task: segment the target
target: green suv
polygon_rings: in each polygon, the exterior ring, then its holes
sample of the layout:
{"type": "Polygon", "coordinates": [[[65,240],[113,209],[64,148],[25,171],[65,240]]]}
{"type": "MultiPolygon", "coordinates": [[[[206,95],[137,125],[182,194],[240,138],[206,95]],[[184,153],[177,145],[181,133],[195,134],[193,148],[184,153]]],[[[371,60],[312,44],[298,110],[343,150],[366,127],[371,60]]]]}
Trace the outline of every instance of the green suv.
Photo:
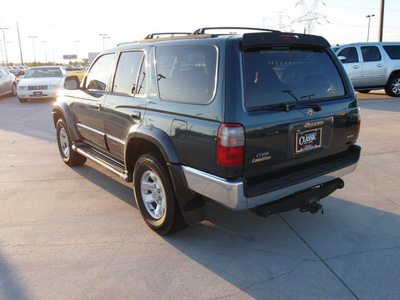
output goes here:
{"type": "Polygon", "coordinates": [[[81,83],[76,76],[66,77],[65,89],[54,105],[53,116],[61,157],[68,166],[81,166],[88,158],[100,164],[133,184],[137,205],[146,223],[159,234],[167,234],[204,219],[204,204],[211,200],[233,210],[252,210],[262,216],[297,208],[314,213],[322,208],[319,201],[344,185],[340,177],[354,170],[359,159],[361,147],[356,144],[360,127],[360,116],[358,103],[350,82],[339,60],[322,37],[289,33],[263,29],[237,28],[203,28],[187,34],[172,34],[166,37],[154,34],[139,42],[120,45],[100,54],[93,63],[81,83]]]}

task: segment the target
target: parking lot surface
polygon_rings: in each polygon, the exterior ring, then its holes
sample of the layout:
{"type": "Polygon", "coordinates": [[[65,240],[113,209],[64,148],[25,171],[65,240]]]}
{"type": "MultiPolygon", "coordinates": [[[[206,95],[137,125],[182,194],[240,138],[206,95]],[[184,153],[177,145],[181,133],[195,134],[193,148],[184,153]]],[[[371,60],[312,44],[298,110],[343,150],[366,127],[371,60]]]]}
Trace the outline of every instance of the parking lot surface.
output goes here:
{"type": "Polygon", "coordinates": [[[359,142],[363,147],[361,160],[355,172],[344,177],[345,187],[322,200],[324,214],[313,215],[294,211],[261,218],[247,211],[234,212],[210,203],[207,207],[207,220],[167,237],[158,236],[145,225],[136,206],[131,186],[92,162],[87,162],[83,167],[70,168],[63,163],[59,155],[51,116],[52,102],[38,101],[21,104],[16,97],[0,97],[0,300],[26,299],[400,299],[400,99],[386,97],[382,92],[374,92],[367,95],[358,94],[363,118],[359,142]]]}

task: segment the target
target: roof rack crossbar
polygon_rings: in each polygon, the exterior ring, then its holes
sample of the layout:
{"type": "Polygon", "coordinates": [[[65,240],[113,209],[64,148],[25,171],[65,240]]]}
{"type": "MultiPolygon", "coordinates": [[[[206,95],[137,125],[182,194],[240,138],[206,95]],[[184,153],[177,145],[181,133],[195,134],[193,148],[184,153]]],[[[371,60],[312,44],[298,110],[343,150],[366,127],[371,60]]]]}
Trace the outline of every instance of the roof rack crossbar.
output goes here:
{"type": "Polygon", "coordinates": [[[200,28],[196,30],[192,33],[193,35],[204,34],[208,30],[245,30],[260,31],[275,32],[279,32],[281,31],[269,29],[263,28],[241,27],[203,27],[205,28],[200,28]]]}
{"type": "Polygon", "coordinates": [[[188,32],[166,32],[162,33],[153,33],[149,34],[144,38],[147,39],[152,39],[158,37],[156,36],[164,35],[168,35],[172,37],[174,37],[176,35],[189,35],[192,33],[188,32]]]}

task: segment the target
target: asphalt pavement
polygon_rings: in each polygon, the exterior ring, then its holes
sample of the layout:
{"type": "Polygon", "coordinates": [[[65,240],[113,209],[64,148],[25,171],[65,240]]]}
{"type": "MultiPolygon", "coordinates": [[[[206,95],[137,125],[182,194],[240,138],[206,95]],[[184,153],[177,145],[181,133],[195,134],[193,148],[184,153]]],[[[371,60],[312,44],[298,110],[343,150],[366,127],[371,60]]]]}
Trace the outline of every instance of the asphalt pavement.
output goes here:
{"type": "Polygon", "coordinates": [[[59,156],[51,114],[52,102],[46,101],[19,103],[16,97],[0,97],[0,299],[8,300],[41,299],[395,299],[400,299],[400,99],[389,98],[380,91],[365,95],[359,94],[362,111],[362,124],[359,142],[362,146],[362,157],[356,171],[344,177],[345,187],[323,200],[324,214],[312,214],[292,211],[262,218],[247,211],[234,212],[210,203],[207,207],[207,220],[167,237],[158,236],[145,225],[136,206],[130,184],[125,183],[113,174],[91,162],[76,168],[67,167],[59,156]]]}

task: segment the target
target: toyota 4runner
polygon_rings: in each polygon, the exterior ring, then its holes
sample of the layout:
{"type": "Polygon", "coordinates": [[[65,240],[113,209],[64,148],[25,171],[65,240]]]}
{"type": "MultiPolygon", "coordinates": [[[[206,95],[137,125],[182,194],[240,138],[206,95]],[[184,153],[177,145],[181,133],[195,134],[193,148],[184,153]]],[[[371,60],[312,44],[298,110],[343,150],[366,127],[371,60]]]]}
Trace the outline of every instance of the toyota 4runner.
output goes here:
{"type": "Polygon", "coordinates": [[[122,177],[126,181],[132,181],[137,205],[146,223],[159,234],[166,234],[204,219],[204,204],[210,199],[232,210],[252,210],[262,216],[298,208],[315,213],[321,209],[320,200],[344,185],[340,177],[354,170],[360,156],[360,146],[356,144],[360,127],[360,115],[358,103],[350,82],[340,62],[325,39],[317,36],[279,32],[274,30],[241,28],[242,34],[231,33],[239,28],[203,28],[189,34],[150,35],[143,41],[120,45],[99,55],[80,84],[78,77],[67,77],[65,87],[54,106],[53,115],[60,155],[68,166],[82,165],[89,158],[122,177]]]}

